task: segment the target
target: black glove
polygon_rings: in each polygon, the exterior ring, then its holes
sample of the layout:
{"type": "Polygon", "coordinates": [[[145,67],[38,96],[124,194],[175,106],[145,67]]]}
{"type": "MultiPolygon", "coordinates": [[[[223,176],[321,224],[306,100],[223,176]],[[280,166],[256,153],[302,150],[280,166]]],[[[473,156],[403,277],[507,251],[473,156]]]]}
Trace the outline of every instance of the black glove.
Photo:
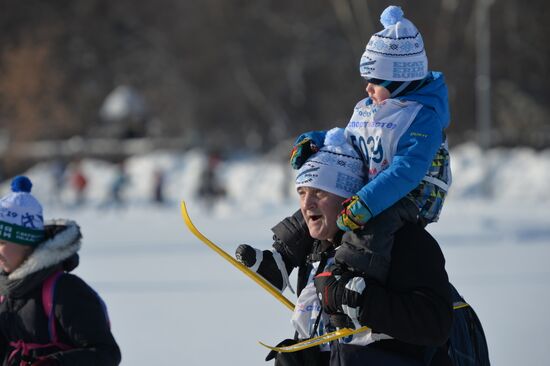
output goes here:
{"type": "Polygon", "coordinates": [[[235,254],[236,259],[243,264],[248,267],[252,267],[256,262],[256,255],[257,257],[256,249],[246,244],[242,244],[237,247],[235,254]]]}
{"type": "Polygon", "coordinates": [[[354,328],[354,324],[351,318],[345,314],[343,313],[339,313],[337,314],[333,314],[329,315],[329,323],[333,326],[337,328],[354,328]]]}
{"type": "Polygon", "coordinates": [[[314,284],[316,288],[317,295],[321,303],[323,310],[326,314],[332,314],[343,313],[342,305],[345,287],[349,279],[353,277],[352,272],[343,270],[340,266],[334,265],[323,272],[315,276],[314,280],[314,284]]]}
{"type": "Polygon", "coordinates": [[[282,291],[284,284],[283,276],[276,263],[272,252],[268,250],[261,251],[246,244],[242,244],[237,247],[235,255],[236,259],[249,268],[256,267],[256,272],[277,288],[282,291]],[[261,260],[260,265],[255,267],[257,260],[261,260]]]}
{"type": "MultiPolygon", "coordinates": [[[[363,297],[366,286],[366,282],[363,277],[359,277],[353,272],[344,269],[338,265],[333,265],[323,272],[314,277],[314,284],[324,312],[330,315],[346,315],[354,323],[359,324],[359,315],[363,297]]],[[[343,319],[335,318],[339,324],[333,324],[337,326],[347,323],[347,318],[344,322],[343,319]]]]}

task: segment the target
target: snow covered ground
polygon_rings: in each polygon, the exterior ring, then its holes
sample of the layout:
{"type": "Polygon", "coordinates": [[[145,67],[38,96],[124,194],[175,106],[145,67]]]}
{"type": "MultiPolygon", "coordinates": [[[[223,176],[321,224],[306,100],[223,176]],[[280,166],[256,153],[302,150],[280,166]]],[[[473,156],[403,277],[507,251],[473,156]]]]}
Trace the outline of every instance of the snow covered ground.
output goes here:
{"type": "MultiPolygon", "coordinates": [[[[229,197],[210,209],[196,199],[199,173],[205,157],[197,151],[181,156],[161,153],[133,158],[126,163],[132,182],[125,194],[129,203],[126,208],[109,207],[102,204],[107,198],[105,188],[114,177],[115,167],[96,161],[84,161],[84,168],[90,179],[89,204],[83,208],[64,207],[52,201],[51,184],[48,165],[42,164],[26,172],[36,184],[33,191],[44,202],[46,218],[65,217],[75,219],[82,227],[84,235],[81,263],[76,272],[98,290],[108,305],[113,331],[122,349],[124,365],[261,365],[267,352],[258,344],[258,340],[273,344],[292,335],[289,310],[192,236],[181,219],[178,202],[184,198],[197,227],[209,238],[232,254],[239,243],[246,243],[267,248],[271,243],[271,227],[297,207],[289,179],[291,174],[281,162],[257,158],[234,160],[221,165],[220,172],[227,185],[229,197]],[[161,207],[147,204],[153,168],[160,166],[168,171],[167,195],[171,204],[161,207]]],[[[549,328],[550,288],[550,151],[536,153],[528,149],[494,150],[484,154],[474,145],[464,145],[452,150],[454,183],[440,222],[427,227],[440,243],[447,260],[447,270],[453,283],[476,310],[486,330],[492,365],[547,365],[547,351],[550,346],[549,328]]],[[[71,192],[65,191],[63,197],[71,200],[71,192]]],[[[284,293],[294,302],[295,295],[284,293]]]]}

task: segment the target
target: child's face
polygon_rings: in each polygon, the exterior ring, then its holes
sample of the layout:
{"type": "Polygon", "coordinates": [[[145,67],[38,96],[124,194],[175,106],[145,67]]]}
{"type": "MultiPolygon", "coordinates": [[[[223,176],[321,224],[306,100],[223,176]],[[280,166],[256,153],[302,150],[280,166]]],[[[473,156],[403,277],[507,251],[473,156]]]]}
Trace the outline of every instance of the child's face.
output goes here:
{"type": "Polygon", "coordinates": [[[390,97],[390,92],[384,87],[383,86],[371,83],[367,83],[366,90],[369,96],[375,104],[379,104],[390,97]]]}
{"type": "Polygon", "coordinates": [[[32,248],[24,245],[21,245],[6,241],[0,240],[0,266],[6,273],[10,273],[19,267],[32,251],[32,248]]]}

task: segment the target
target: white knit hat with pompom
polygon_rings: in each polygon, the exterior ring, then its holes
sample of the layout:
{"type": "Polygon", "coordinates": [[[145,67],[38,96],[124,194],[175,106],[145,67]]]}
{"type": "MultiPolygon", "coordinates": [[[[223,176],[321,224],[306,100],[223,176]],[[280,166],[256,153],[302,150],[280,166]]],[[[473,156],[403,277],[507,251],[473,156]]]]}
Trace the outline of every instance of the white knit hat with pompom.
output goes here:
{"type": "Polygon", "coordinates": [[[32,183],[29,178],[22,176],[17,176],[12,180],[11,185],[12,192],[1,198],[0,199],[0,240],[4,240],[13,243],[35,247],[44,240],[43,210],[40,203],[31,193],[32,183]]]}
{"type": "Polygon", "coordinates": [[[411,81],[424,79],[428,74],[428,62],[424,47],[422,36],[413,23],[404,17],[402,9],[397,6],[389,6],[381,14],[380,21],[385,28],[371,37],[360,60],[360,72],[362,77],[368,79],[377,79],[391,81],[411,81]]]}
{"type": "Polygon", "coordinates": [[[323,190],[345,198],[352,196],[364,186],[366,177],[363,161],[361,157],[347,140],[344,129],[340,128],[335,128],[328,131],[325,138],[324,145],[321,149],[307,160],[298,171],[295,182],[296,187],[311,187],[323,190]]]}

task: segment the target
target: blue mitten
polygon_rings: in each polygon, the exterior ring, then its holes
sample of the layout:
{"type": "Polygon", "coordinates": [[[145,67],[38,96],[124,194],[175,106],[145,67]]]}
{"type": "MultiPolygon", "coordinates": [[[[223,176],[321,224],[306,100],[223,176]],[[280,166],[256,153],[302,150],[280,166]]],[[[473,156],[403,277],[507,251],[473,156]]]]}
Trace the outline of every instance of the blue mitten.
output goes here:
{"type": "Polygon", "coordinates": [[[372,218],[372,215],[370,211],[360,198],[359,196],[355,195],[343,201],[342,205],[344,208],[339,215],[337,219],[337,225],[341,230],[346,231],[352,231],[362,227],[366,224],[366,222],[372,218]]]}
{"type": "Polygon", "coordinates": [[[324,142],[326,131],[311,131],[303,134],[298,137],[295,142],[290,156],[290,163],[293,169],[299,169],[311,155],[315,154],[320,148],[324,146],[324,142]]]}

